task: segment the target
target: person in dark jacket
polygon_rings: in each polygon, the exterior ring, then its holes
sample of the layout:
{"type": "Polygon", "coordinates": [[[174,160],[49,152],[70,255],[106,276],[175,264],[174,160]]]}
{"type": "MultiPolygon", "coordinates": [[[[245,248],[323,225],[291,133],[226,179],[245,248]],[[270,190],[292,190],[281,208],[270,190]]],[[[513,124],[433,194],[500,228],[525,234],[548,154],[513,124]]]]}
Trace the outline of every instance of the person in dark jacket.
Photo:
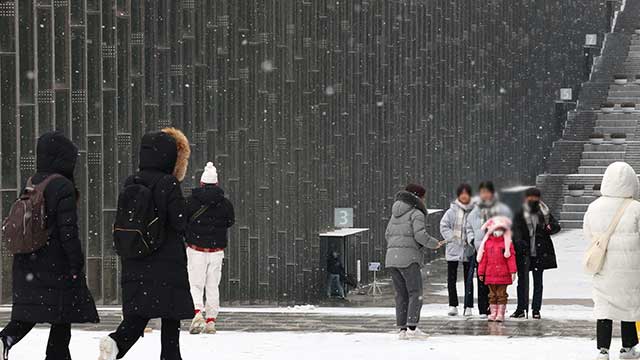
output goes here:
{"type": "Polygon", "coordinates": [[[208,162],[205,168],[200,181],[201,186],[192,190],[192,194],[187,200],[187,208],[186,215],[188,220],[187,245],[188,270],[192,296],[195,304],[195,312],[190,329],[190,334],[199,334],[203,332],[210,334],[216,333],[215,323],[217,319],[220,305],[219,294],[219,284],[221,279],[223,263],[228,240],[228,229],[234,225],[235,217],[233,205],[225,196],[223,189],[219,186],[217,170],[212,162],[208,162]],[[203,302],[206,290],[206,306],[203,302]]]}
{"type": "Polygon", "coordinates": [[[333,294],[337,291],[340,298],[345,299],[346,297],[345,291],[342,282],[346,275],[344,267],[337,252],[333,251],[328,255],[327,260],[327,271],[328,275],[327,280],[327,297],[331,298],[333,294]]]}
{"type": "Polygon", "coordinates": [[[541,191],[535,187],[525,190],[525,202],[523,208],[515,216],[513,222],[513,232],[518,272],[518,283],[517,287],[518,301],[517,309],[510,317],[515,318],[524,318],[528,316],[529,302],[529,271],[533,276],[534,288],[532,306],[533,319],[539,319],[543,296],[543,271],[557,268],[556,256],[551,236],[557,233],[561,230],[559,223],[553,216],[547,206],[541,199],[541,191]]]}
{"type": "Polygon", "coordinates": [[[191,319],[195,310],[190,292],[187,270],[187,262],[184,238],[187,222],[185,203],[180,183],[185,178],[190,152],[189,142],[182,132],[173,128],[166,128],[159,132],[146,133],[141,143],[139,172],[125,180],[125,186],[134,181],[134,176],[150,186],[153,192],[159,218],[165,227],[162,245],[151,255],[141,258],[132,258],[122,259],[122,271],[121,278],[123,309],[123,320],[115,332],[101,340],[99,360],[110,360],[123,358],[142,335],[150,319],[162,318],[161,335],[162,345],[161,360],[181,360],[179,342],[180,320],[191,319]]]}
{"type": "Polygon", "coordinates": [[[50,181],[44,191],[49,237],[47,244],[33,253],[15,255],[13,261],[13,305],[10,323],[0,333],[0,359],[7,359],[9,349],[21,340],[38,323],[50,323],[51,328],[46,353],[46,360],[66,360],[71,358],[68,346],[71,338],[71,323],[97,323],[99,320],[94,301],[86,285],[86,281],[84,256],[78,230],[77,195],[73,175],[78,153],[77,147],[59,131],[42,134],[37,143],[37,172],[32,178],[32,183],[36,185],[53,175],[63,175],[50,181]]]}

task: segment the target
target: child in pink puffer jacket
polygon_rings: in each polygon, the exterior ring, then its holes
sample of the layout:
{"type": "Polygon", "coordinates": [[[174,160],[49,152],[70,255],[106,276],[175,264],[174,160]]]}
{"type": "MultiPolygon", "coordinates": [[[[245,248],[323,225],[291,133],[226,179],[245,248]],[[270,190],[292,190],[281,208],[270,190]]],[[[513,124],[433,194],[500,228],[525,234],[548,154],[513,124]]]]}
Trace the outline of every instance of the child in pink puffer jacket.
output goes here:
{"type": "Polygon", "coordinates": [[[506,288],[514,282],[517,271],[515,253],[511,233],[511,221],[505,217],[493,217],[486,222],[482,227],[486,234],[478,251],[477,259],[478,263],[478,273],[481,281],[488,286],[490,291],[489,298],[491,313],[489,317],[489,321],[496,321],[500,322],[504,321],[508,296],[506,288]]]}

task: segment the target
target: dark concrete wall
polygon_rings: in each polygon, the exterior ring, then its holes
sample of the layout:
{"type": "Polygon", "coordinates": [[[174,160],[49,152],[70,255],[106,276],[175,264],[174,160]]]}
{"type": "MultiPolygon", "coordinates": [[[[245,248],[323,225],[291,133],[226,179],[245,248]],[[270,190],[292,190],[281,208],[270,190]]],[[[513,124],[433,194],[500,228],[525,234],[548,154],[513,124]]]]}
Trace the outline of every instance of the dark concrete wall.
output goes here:
{"type": "MultiPolygon", "coordinates": [[[[172,124],[185,130],[193,144],[192,168],[184,188],[195,185],[206,160],[216,161],[222,183],[237,207],[239,220],[233,232],[222,283],[224,300],[282,302],[311,301],[318,281],[319,232],[331,226],[333,207],[355,207],[356,226],[372,229],[353,243],[353,252],[364,262],[384,259],[384,231],[394,193],[410,180],[427,185],[429,207],[446,207],[457,182],[494,178],[502,185],[532,183],[559,132],[553,108],[560,86],[578,89],[583,71],[582,46],[585,34],[605,32],[605,8],[600,0],[510,1],[328,0],[74,0],[0,1],[0,189],[2,214],[6,213],[22,183],[34,170],[34,144],[39,133],[56,128],[64,130],[81,147],[77,183],[82,193],[81,234],[86,243],[89,285],[101,303],[118,303],[118,261],[112,249],[110,231],[120,181],[136,167],[138,142],[143,132],[172,124]]],[[[2,255],[2,302],[10,301],[10,255],[2,255]]]]}

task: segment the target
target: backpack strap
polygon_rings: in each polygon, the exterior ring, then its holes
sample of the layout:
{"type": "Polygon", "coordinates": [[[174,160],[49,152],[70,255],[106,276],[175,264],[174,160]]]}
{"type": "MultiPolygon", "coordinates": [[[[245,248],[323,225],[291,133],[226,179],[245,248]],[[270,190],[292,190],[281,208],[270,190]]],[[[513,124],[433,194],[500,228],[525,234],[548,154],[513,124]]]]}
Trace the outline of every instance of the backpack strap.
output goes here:
{"type": "Polygon", "coordinates": [[[33,183],[33,177],[30,177],[27,182],[25,189],[27,191],[32,191],[36,189],[37,188],[41,190],[43,192],[49,184],[50,183],[54,180],[58,179],[59,178],[65,178],[62,175],[54,173],[55,174],[48,175],[44,180],[39,183],[35,185],[33,183]]]}

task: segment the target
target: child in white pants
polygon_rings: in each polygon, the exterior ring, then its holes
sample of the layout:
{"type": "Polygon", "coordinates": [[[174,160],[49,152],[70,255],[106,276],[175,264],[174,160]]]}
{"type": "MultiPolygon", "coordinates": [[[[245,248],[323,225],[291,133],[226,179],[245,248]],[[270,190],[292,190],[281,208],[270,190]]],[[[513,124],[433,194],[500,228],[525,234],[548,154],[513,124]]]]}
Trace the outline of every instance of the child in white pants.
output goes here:
{"type": "Polygon", "coordinates": [[[234,210],[230,201],[225,197],[224,192],[218,185],[217,170],[210,161],[205,168],[201,178],[201,186],[193,190],[191,195],[187,200],[187,215],[189,219],[189,224],[186,237],[187,247],[188,269],[191,292],[195,307],[195,314],[190,329],[190,333],[195,334],[205,333],[212,334],[216,332],[215,324],[218,317],[220,301],[219,296],[219,286],[222,275],[222,270],[228,238],[228,230],[235,222],[234,210]]]}

